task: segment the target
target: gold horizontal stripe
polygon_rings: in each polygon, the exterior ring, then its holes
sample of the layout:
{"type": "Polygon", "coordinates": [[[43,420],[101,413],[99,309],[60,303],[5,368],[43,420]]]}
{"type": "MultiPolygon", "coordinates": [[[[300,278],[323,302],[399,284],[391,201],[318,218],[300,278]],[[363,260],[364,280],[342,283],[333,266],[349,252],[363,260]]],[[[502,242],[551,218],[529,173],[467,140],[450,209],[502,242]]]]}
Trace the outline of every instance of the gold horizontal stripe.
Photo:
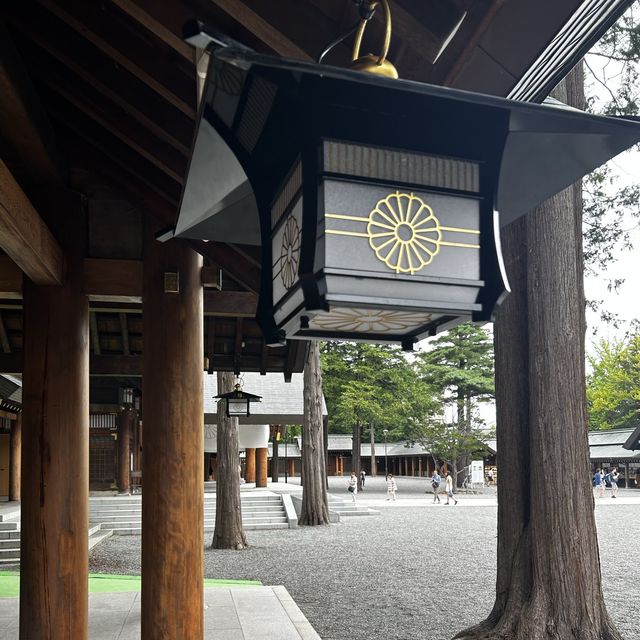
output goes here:
{"type": "Polygon", "coordinates": [[[479,249],[480,245],[469,244],[461,243],[448,242],[444,241],[441,241],[438,243],[439,245],[448,246],[466,248],[479,249]]]}
{"type": "Polygon", "coordinates": [[[328,234],[343,235],[349,236],[369,238],[369,234],[365,233],[345,231],[335,230],[326,230],[327,235],[328,234]]]}
{"type": "Polygon", "coordinates": [[[453,227],[440,226],[440,229],[443,231],[459,232],[464,233],[476,234],[480,234],[479,230],[461,228],[453,227]]]}
{"type": "Polygon", "coordinates": [[[325,213],[325,217],[339,219],[357,221],[368,221],[368,217],[359,217],[342,214],[325,213]]]}

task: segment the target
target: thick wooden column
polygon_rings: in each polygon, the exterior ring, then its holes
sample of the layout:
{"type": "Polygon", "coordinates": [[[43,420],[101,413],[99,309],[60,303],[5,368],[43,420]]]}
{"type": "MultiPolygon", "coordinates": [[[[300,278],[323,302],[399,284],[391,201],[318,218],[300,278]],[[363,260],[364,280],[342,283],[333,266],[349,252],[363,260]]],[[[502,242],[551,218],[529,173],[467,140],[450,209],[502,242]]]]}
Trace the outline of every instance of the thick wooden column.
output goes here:
{"type": "Polygon", "coordinates": [[[203,563],[204,541],[202,464],[204,452],[203,365],[203,299],[200,275],[202,259],[182,241],[172,240],[163,244],[148,237],[146,241],[143,272],[143,389],[144,445],[142,450],[143,490],[142,515],[142,578],[141,627],[143,640],[198,640],[203,638],[203,563]],[[177,283],[178,292],[164,292],[166,274],[171,285],[177,283]]]}
{"type": "Polygon", "coordinates": [[[267,487],[267,479],[268,475],[267,471],[268,465],[268,448],[265,447],[256,449],[256,487],[267,487]]]}
{"type": "Polygon", "coordinates": [[[248,483],[256,483],[256,448],[247,448],[246,453],[245,481],[248,483]]]}
{"type": "Polygon", "coordinates": [[[9,490],[9,501],[21,501],[21,461],[22,439],[22,416],[19,412],[12,424],[10,439],[10,467],[9,490]]]}
{"type": "Polygon", "coordinates": [[[289,477],[295,477],[295,460],[289,457],[288,462],[288,471],[289,477]]]}
{"type": "Polygon", "coordinates": [[[20,640],[88,639],[88,454],[89,414],[89,302],[83,290],[81,263],[72,252],[82,246],[82,226],[77,210],[65,206],[65,218],[79,230],[79,238],[66,238],[67,274],[64,286],[37,286],[25,277],[23,291],[24,321],[23,417],[20,618],[20,640]]]}
{"type": "Polygon", "coordinates": [[[130,441],[133,430],[135,428],[136,414],[135,410],[131,408],[124,408],[120,413],[118,417],[118,466],[117,479],[118,491],[121,493],[129,493],[131,488],[130,471],[130,441]]]}

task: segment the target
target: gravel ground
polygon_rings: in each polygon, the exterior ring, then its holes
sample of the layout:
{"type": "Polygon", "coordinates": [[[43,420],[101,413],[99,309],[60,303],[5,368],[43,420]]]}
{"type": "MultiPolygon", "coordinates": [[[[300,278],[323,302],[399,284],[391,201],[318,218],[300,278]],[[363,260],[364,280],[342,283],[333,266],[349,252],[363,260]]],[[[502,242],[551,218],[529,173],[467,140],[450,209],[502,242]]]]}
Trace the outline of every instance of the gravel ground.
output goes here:
{"type": "MultiPolygon", "coordinates": [[[[267,585],[284,585],[323,640],[442,640],[485,617],[492,607],[495,579],[496,507],[472,506],[474,498],[462,495],[459,506],[395,507],[383,510],[380,516],[346,518],[336,526],[246,533],[251,548],[240,552],[205,549],[205,577],[213,578],[258,579],[267,585]]],[[[640,640],[636,614],[640,596],[640,582],[634,570],[640,536],[640,504],[603,504],[595,510],[601,551],[604,591],[609,611],[626,640],[640,640]]],[[[95,548],[90,555],[90,571],[140,574],[140,537],[113,537],[95,548]]],[[[421,497],[428,501],[426,480],[399,479],[398,499],[421,497]]],[[[360,498],[369,500],[385,496],[383,478],[370,478],[360,498]]],[[[346,478],[333,478],[330,483],[331,492],[345,497],[346,478]]],[[[483,498],[495,493],[495,489],[488,489],[483,498]]]]}

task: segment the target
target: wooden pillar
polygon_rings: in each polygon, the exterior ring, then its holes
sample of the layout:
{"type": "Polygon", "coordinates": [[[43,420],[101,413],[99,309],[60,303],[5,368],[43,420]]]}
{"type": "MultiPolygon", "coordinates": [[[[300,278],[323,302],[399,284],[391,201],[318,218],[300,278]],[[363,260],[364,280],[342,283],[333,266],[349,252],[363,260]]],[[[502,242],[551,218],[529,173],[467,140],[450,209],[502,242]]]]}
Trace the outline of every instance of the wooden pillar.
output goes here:
{"type": "Polygon", "coordinates": [[[12,424],[10,439],[10,467],[9,490],[9,501],[21,501],[21,461],[22,439],[22,414],[18,413],[12,424]]]}
{"type": "Polygon", "coordinates": [[[295,477],[295,461],[293,458],[289,458],[288,461],[288,466],[289,464],[288,471],[289,477],[295,477]]]}
{"type": "Polygon", "coordinates": [[[131,436],[135,426],[137,416],[135,411],[131,408],[126,408],[119,412],[118,421],[118,462],[117,483],[119,493],[129,493],[131,488],[130,471],[130,454],[131,448],[130,446],[131,436]]]}
{"type": "Polygon", "coordinates": [[[142,454],[144,481],[142,509],[142,569],[141,636],[143,640],[203,639],[203,562],[204,542],[202,464],[204,451],[203,366],[203,297],[201,283],[202,258],[179,239],[161,243],[147,236],[143,269],[143,387],[144,443],[142,454]]]}
{"type": "Polygon", "coordinates": [[[246,457],[245,480],[248,483],[256,483],[256,448],[246,448],[246,457]]]}
{"type": "Polygon", "coordinates": [[[415,459],[416,458],[412,457],[411,462],[411,473],[412,477],[415,477],[416,473],[415,472],[415,459]]]}
{"type": "Polygon", "coordinates": [[[268,448],[265,447],[256,449],[256,487],[266,487],[268,474],[267,472],[268,462],[268,448]]]}
{"type": "Polygon", "coordinates": [[[69,638],[84,640],[88,639],[88,544],[89,326],[89,304],[83,289],[82,254],[84,232],[81,204],[71,195],[63,207],[66,221],[78,231],[77,238],[70,229],[62,229],[61,234],[67,262],[65,283],[60,287],[35,285],[25,277],[23,287],[23,318],[24,328],[23,375],[21,544],[20,640],[69,638]]]}
{"type": "Polygon", "coordinates": [[[421,455],[418,460],[418,476],[421,477],[423,476],[422,469],[422,464],[423,460],[421,455]]]}

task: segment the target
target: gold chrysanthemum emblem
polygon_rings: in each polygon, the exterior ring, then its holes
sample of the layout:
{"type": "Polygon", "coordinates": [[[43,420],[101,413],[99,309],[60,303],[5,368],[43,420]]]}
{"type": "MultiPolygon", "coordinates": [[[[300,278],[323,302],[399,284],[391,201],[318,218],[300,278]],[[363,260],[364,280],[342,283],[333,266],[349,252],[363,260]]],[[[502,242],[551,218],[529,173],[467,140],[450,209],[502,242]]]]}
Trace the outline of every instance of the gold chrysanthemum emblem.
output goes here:
{"type": "Polygon", "coordinates": [[[282,281],[286,289],[290,289],[296,281],[298,274],[300,251],[300,230],[296,219],[291,215],[286,222],[281,246],[280,265],[282,281]]]}
{"type": "Polygon", "coordinates": [[[397,273],[414,273],[430,263],[439,251],[442,233],[439,222],[432,210],[422,199],[412,194],[396,192],[380,200],[370,214],[368,219],[367,230],[370,245],[378,258],[397,273]]]}
{"type": "Polygon", "coordinates": [[[380,333],[404,331],[414,326],[430,322],[432,318],[431,314],[398,311],[349,308],[331,310],[329,314],[316,316],[311,323],[317,327],[324,330],[332,331],[380,333]]]}

